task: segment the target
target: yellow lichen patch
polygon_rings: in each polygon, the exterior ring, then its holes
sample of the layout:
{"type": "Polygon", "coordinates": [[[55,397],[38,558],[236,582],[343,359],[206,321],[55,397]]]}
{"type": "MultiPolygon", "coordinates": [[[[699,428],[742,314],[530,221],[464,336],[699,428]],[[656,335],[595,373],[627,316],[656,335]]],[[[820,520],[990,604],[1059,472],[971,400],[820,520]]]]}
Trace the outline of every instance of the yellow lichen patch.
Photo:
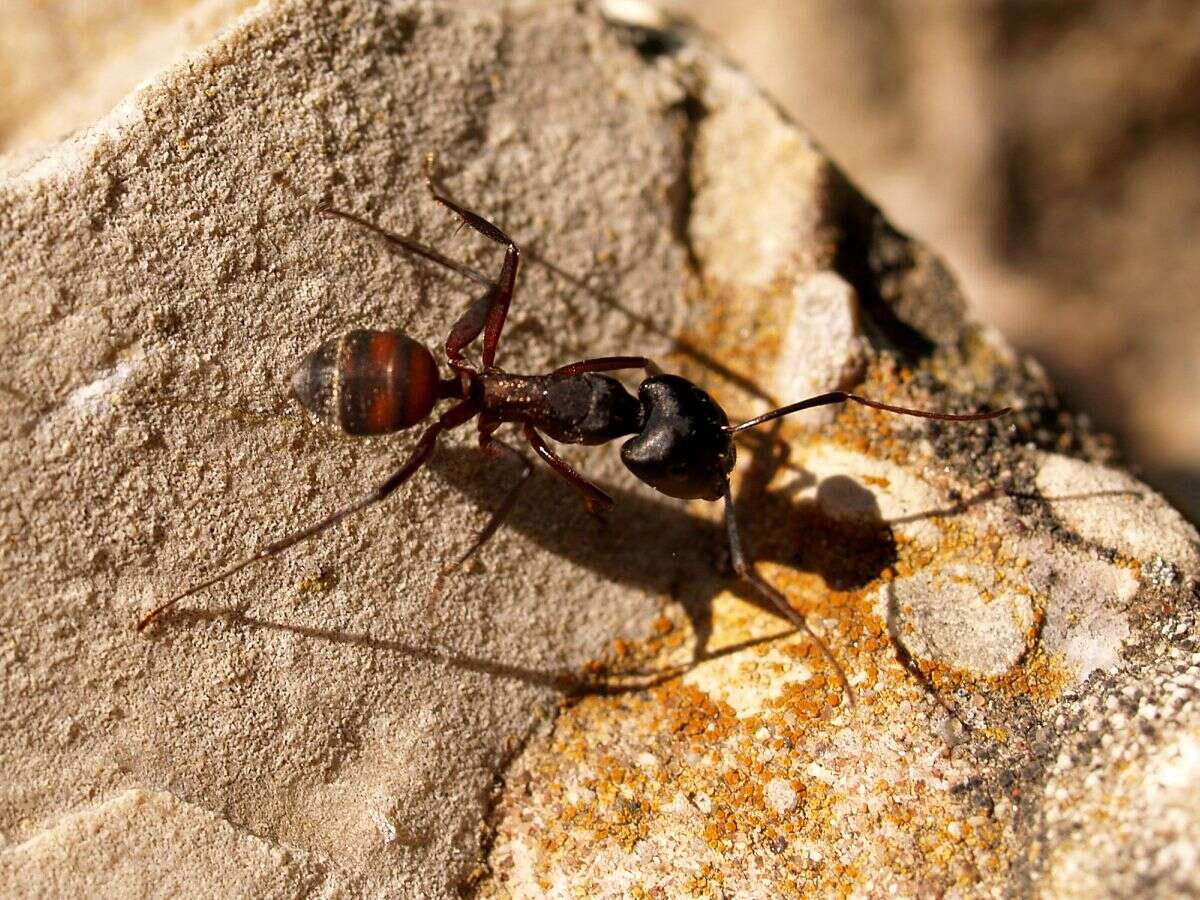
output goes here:
{"type": "Polygon", "coordinates": [[[327,571],[319,570],[319,571],[305,575],[297,585],[297,589],[302,593],[324,593],[330,590],[333,584],[333,579],[327,571]]]}
{"type": "MultiPolygon", "coordinates": [[[[606,695],[587,696],[564,711],[548,739],[533,742],[511,777],[527,788],[502,799],[491,865],[498,875],[524,859],[544,884],[585,883],[594,895],[629,896],[633,885],[653,896],[831,896],[968,892],[996,884],[1011,860],[1012,805],[997,813],[951,788],[974,778],[970,763],[951,754],[943,736],[949,704],[935,702],[928,685],[945,697],[1000,691],[1047,700],[1063,685],[1053,665],[1036,651],[1045,601],[1031,593],[1022,574],[1030,562],[1011,552],[1000,536],[931,511],[931,541],[898,534],[885,524],[835,523],[778,485],[789,473],[773,472],[754,453],[738,472],[737,495],[755,514],[743,524],[760,573],[827,644],[836,664],[761,597],[737,582],[711,599],[701,620],[709,627],[703,649],[677,609],[654,622],[647,640],[617,645],[592,672],[609,689],[606,695]],[[940,572],[993,603],[1008,595],[1026,596],[1035,612],[1026,654],[1004,679],[987,679],[927,660],[911,660],[927,681],[916,679],[893,642],[880,600],[893,581],[940,572]],[[658,664],[666,679],[633,685],[621,673],[658,664]],[[839,667],[854,686],[855,707],[840,686],[839,667]],[[636,873],[636,881],[620,882],[618,872],[636,873]]],[[[912,461],[912,444],[895,438],[896,417],[856,406],[845,410],[822,438],[901,465],[912,461]]],[[[778,321],[745,303],[737,317],[713,325],[716,354],[731,334],[761,350],[778,339],[778,321]]],[[[862,392],[886,402],[911,403],[904,387],[910,373],[877,364],[862,392]]],[[[888,478],[867,474],[860,483],[883,491],[895,485],[888,478]]],[[[1009,734],[998,726],[973,738],[1005,744],[1009,734]]],[[[738,358],[769,358],[769,352],[747,354],[741,342],[738,358]]],[[[484,896],[504,893],[494,882],[484,896]]],[[[801,434],[786,422],[782,434],[801,434]]]]}
{"type": "Polygon", "coordinates": [[[785,300],[791,292],[791,285],[783,282],[759,288],[692,282],[686,292],[686,302],[703,310],[703,315],[696,318],[700,324],[694,334],[677,342],[678,350],[666,357],[669,369],[715,390],[719,385],[722,403],[733,409],[735,398],[749,399],[744,384],[769,382],[773,361],[778,357],[783,329],[787,326],[789,311],[785,300]],[[718,363],[722,359],[737,360],[737,364],[727,371],[718,363]],[[736,371],[736,378],[726,377],[736,371]]]}
{"type": "Polygon", "coordinates": [[[1036,651],[1022,666],[1003,678],[993,680],[994,686],[1010,693],[1045,702],[1049,702],[1058,699],[1066,686],[1075,680],[1060,658],[1036,651]]]}
{"type": "MultiPolygon", "coordinates": [[[[888,635],[867,600],[871,584],[858,591],[821,591],[814,576],[767,565],[763,572],[783,589],[798,588],[797,608],[822,628],[839,661],[869,698],[851,713],[827,661],[798,633],[722,655],[723,651],[780,629],[778,619],[729,593],[713,600],[710,658],[679,678],[628,694],[586,697],[563,713],[549,739],[525,754],[517,777],[528,793],[504,800],[491,867],[500,873],[519,850],[546,885],[574,879],[566,873],[628,868],[645,890],[672,896],[843,896],[881,891],[887,884],[904,893],[932,885],[968,887],[1004,868],[1006,823],[993,821],[932,783],[946,777],[945,762],[926,772],[912,760],[936,760],[943,754],[926,714],[897,716],[921,691],[886,648],[888,635]],[[909,749],[899,755],[892,747],[898,740],[909,749]]],[[[685,627],[655,623],[654,636],[688,632],[685,627]]],[[[642,649],[626,645],[621,660],[643,659],[642,649]]],[[[590,886],[601,895],[622,895],[602,881],[590,886]]]]}
{"type": "MultiPolygon", "coordinates": [[[[738,717],[752,716],[774,701],[782,688],[777,674],[782,666],[791,666],[795,655],[788,650],[809,645],[807,636],[794,633],[775,641],[759,645],[754,652],[727,654],[721,652],[724,648],[744,643],[762,635],[783,634],[779,618],[726,592],[713,599],[713,633],[709,640],[709,658],[698,663],[683,676],[683,683],[727,704],[738,717]]],[[[803,669],[793,674],[803,677],[803,669]]]]}

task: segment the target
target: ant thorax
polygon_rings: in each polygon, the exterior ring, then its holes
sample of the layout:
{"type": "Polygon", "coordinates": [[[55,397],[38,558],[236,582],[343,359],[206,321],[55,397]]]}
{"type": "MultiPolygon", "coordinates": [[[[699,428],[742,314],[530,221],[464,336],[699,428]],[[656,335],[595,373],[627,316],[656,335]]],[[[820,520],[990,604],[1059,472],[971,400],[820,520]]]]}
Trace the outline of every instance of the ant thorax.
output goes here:
{"type": "Polygon", "coordinates": [[[487,373],[482,378],[481,408],[499,420],[527,422],[558,443],[593,445],[605,443],[625,435],[637,433],[642,427],[642,407],[615,378],[593,373],[570,375],[522,375],[507,373],[487,373]]]}

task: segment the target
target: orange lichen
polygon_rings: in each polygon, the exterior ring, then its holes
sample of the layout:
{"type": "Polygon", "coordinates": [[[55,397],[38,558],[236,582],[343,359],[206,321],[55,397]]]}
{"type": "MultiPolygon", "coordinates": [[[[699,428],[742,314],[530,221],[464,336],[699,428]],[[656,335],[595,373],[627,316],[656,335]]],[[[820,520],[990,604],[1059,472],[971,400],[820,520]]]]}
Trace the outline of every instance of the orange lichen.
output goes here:
{"type": "Polygon", "coordinates": [[[300,581],[296,588],[302,593],[325,593],[329,591],[333,584],[333,580],[329,573],[323,570],[305,575],[300,581]]]}
{"type": "MultiPolygon", "coordinates": [[[[550,738],[523,758],[536,810],[558,812],[527,817],[520,796],[504,801],[498,842],[523,840],[538,877],[596,858],[601,848],[642,856],[642,842],[654,842],[656,860],[673,846],[693,868],[645,874],[630,895],[724,896],[751,877],[756,890],[780,896],[840,896],[878,892],[881,877],[911,891],[966,890],[1004,870],[1009,823],[985,816],[956,796],[882,755],[865,769],[857,749],[888,727],[925,747],[929,759],[941,740],[930,735],[930,717],[939,710],[893,649],[887,624],[875,611],[879,592],[894,580],[970,564],[995,573],[995,585],[978,585],[981,594],[1028,590],[1017,576],[1030,561],[1010,554],[1000,535],[974,531],[951,516],[929,518],[939,537],[935,547],[917,543],[886,528],[842,530],[810,509],[790,503],[765,504],[750,536],[761,557],[759,569],[820,634],[857,689],[860,709],[852,712],[831,664],[802,633],[742,650],[727,661],[708,659],[696,671],[723,663],[722,680],[689,673],[627,693],[584,697],[561,715],[550,738]]],[[[1057,696],[1065,682],[1061,669],[1035,649],[1045,602],[1030,595],[1035,617],[1027,660],[1002,678],[986,678],[923,659],[912,661],[938,692],[1003,690],[1043,702],[1057,696]]],[[[684,649],[696,638],[686,624],[662,614],[645,641],[614,643],[606,659],[587,667],[590,676],[620,684],[621,672],[684,649]]],[[[911,461],[912,444],[894,437],[895,417],[858,407],[844,410],[825,438],[901,464],[911,461]]],[[[711,346],[717,354],[738,334],[740,358],[772,358],[770,352],[744,354],[745,345],[768,349],[779,337],[776,312],[746,322],[739,311],[714,314],[711,346]]],[[[713,602],[709,651],[779,629],[768,614],[749,605],[713,602]]],[[[905,402],[906,371],[873,366],[863,392],[885,401],[905,402]]],[[[983,730],[982,737],[1002,744],[1009,734],[999,728],[983,730]]],[[[867,476],[865,483],[887,489],[888,480],[867,476]]],[[[970,578],[952,569],[948,576],[966,583],[970,578]]]]}

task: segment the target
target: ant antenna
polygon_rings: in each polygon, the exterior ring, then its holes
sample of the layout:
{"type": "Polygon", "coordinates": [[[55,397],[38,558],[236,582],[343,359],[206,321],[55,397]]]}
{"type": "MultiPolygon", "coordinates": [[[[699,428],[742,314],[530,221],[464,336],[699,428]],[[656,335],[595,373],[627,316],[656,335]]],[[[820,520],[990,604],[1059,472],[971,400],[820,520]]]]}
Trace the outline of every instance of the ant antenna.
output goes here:
{"type": "Polygon", "coordinates": [[[1005,407],[997,411],[962,414],[939,413],[887,404],[848,392],[834,391],[781,407],[735,426],[725,426],[724,430],[731,435],[792,413],[821,406],[850,401],[869,407],[898,414],[935,420],[954,421],[981,421],[999,418],[1011,412],[1011,407],[1005,407]]]}

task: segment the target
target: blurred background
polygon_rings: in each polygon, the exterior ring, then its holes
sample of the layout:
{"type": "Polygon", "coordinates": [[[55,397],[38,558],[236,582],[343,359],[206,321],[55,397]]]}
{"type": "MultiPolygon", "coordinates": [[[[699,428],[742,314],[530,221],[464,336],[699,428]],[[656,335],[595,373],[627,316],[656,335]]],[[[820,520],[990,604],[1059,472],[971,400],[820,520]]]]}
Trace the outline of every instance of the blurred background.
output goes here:
{"type": "MultiPolygon", "coordinates": [[[[692,18],[713,35],[813,134],[898,226],[931,244],[955,269],[977,314],[1043,362],[1066,399],[1119,438],[1129,463],[1195,519],[1200,519],[1200,4],[1194,0],[709,0],[662,0],[670,11],[692,18]]],[[[137,83],[216,31],[250,4],[249,0],[0,0],[0,152],[17,157],[39,142],[56,139],[106,113],[137,83]]]]}
{"type": "Polygon", "coordinates": [[[692,18],[713,35],[803,124],[899,227],[931,244],[954,268],[978,317],[999,327],[1016,346],[1040,358],[1068,403],[1087,411],[1100,427],[1117,434],[1128,461],[1195,520],[1200,519],[1200,4],[1193,0],[689,0],[666,0],[669,10],[692,18]]]}

